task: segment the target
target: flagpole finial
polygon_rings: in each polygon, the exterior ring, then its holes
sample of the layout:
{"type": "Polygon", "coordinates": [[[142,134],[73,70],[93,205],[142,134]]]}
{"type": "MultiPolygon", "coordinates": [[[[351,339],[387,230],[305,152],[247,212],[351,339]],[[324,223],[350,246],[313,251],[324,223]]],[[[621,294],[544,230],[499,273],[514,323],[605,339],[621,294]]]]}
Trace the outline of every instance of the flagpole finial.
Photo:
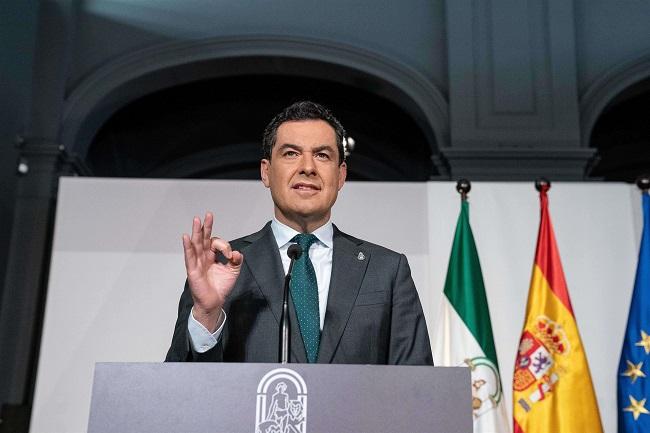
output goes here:
{"type": "Polygon", "coordinates": [[[538,192],[547,192],[551,187],[551,183],[548,179],[543,177],[540,177],[535,180],[535,187],[538,192]]]}
{"type": "Polygon", "coordinates": [[[457,192],[461,194],[461,198],[462,200],[466,200],[467,198],[467,194],[470,192],[471,188],[471,183],[468,179],[464,179],[464,178],[457,181],[456,188],[457,192]]]}
{"type": "Polygon", "coordinates": [[[643,192],[647,192],[650,188],[650,175],[646,174],[645,174],[638,177],[635,182],[638,188],[642,190],[643,192]]]}

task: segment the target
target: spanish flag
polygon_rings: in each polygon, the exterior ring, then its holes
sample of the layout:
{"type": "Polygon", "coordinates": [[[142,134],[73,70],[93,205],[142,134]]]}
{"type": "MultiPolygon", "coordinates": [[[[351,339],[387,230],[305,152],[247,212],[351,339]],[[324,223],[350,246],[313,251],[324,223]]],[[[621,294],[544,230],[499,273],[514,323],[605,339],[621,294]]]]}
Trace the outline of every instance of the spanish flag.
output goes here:
{"type": "Polygon", "coordinates": [[[598,407],[584,350],[578,330],[562,268],[549,213],[547,193],[549,187],[547,183],[542,185],[540,192],[541,215],[535,259],[531,280],[524,324],[517,353],[513,382],[513,412],[515,433],[603,433],[598,407]]]}

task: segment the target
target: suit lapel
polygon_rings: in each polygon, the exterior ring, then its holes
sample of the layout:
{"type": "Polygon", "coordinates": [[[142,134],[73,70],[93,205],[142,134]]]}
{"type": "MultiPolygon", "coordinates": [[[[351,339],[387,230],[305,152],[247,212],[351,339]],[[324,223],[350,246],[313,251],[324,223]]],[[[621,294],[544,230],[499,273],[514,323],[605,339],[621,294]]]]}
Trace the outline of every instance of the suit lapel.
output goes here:
{"type": "MultiPolygon", "coordinates": [[[[260,291],[266,300],[279,327],[282,307],[283,295],[284,272],[277,244],[269,223],[261,231],[242,239],[251,244],[241,251],[244,255],[244,262],[258,286],[260,291]]],[[[291,345],[291,350],[298,362],[307,362],[305,350],[298,323],[292,303],[290,301],[291,345]]]]}
{"type": "Polygon", "coordinates": [[[318,358],[318,362],[323,363],[331,362],[347,323],[365,274],[370,257],[369,251],[363,248],[360,241],[346,236],[334,226],[333,251],[333,257],[329,292],[323,331],[322,331],[318,358]]]}

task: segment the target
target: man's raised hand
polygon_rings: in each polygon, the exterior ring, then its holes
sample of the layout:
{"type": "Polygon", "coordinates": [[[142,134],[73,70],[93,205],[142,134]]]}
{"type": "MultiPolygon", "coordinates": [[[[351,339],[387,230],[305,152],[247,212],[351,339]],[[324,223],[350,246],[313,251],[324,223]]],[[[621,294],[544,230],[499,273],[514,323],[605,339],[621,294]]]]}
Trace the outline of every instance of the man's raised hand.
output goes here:
{"type": "Polygon", "coordinates": [[[213,221],[213,213],[207,212],[202,225],[199,217],[194,217],[191,236],[183,234],[184,257],[188,281],[194,303],[193,312],[194,318],[211,332],[216,329],[226,297],[229,295],[239,275],[243,261],[243,256],[240,252],[232,250],[228,242],[220,238],[211,236],[213,221]],[[228,260],[226,264],[221,263],[216,259],[219,252],[228,260]]]}

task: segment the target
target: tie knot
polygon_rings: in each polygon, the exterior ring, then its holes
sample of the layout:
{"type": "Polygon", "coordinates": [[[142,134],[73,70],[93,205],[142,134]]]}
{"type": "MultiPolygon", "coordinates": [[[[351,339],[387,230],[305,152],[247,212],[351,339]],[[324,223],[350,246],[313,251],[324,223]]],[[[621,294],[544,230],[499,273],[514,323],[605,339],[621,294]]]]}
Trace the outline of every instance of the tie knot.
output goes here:
{"type": "Polygon", "coordinates": [[[313,234],[308,234],[300,233],[293,237],[291,241],[296,243],[300,245],[304,253],[308,253],[310,246],[319,239],[313,234]]]}

